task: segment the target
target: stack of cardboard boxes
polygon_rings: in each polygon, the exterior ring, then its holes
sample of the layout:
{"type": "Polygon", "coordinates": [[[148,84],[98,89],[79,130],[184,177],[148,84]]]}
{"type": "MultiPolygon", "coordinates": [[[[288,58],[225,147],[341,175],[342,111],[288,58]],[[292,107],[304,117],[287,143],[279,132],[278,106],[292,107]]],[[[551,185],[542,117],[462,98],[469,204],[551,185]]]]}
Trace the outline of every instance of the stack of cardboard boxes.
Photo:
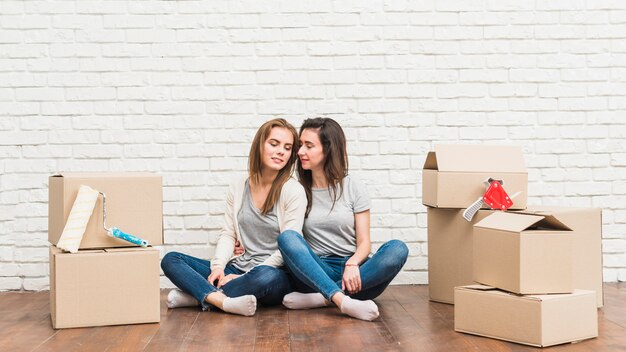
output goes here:
{"type": "Polygon", "coordinates": [[[548,346],[597,336],[597,308],[603,305],[602,284],[601,213],[599,209],[552,207],[527,207],[527,175],[521,149],[509,146],[459,145],[439,145],[427,156],[423,173],[423,203],[428,206],[429,295],[432,301],[455,304],[455,330],[537,346],[548,346]],[[518,194],[508,212],[480,209],[469,223],[462,217],[463,211],[485,192],[484,181],[490,178],[502,180],[508,195],[518,194]]]}
{"type": "Polygon", "coordinates": [[[148,241],[152,245],[163,245],[162,214],[162,180],[160,176],[149,173],[64,173],[49,177],[49,220],[48,237],[50,244],[50,305],[53,328],[65,328],[154,322],[160,322],[159,251],[151,247],[143,248],[108,235],[103,226],[103,201],[100,195],[93,211],[77,253],[66,253],[55,246],[59,240],[80,186],[85,185],[106,194],[106,222],[109,227],[114,226],[148,241]]]}

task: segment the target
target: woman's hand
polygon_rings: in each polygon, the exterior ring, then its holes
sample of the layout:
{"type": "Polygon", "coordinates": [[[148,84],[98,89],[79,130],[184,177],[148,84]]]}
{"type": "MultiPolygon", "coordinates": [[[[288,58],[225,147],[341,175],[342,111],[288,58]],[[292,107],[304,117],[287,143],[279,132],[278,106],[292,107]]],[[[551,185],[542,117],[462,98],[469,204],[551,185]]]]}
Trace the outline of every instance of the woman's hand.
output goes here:
{"type": "Polygon", "coordinates": [[[242,255],[244,253],[244,249],[240,242],[240,241],[237,240],[235,243],[235,247],[233,253],[233,255],[238,256],[238,255],[242,255]]]}
{"type": "Polygon", "coordinates": [[[224,277],[224,269],[222,268],[215,268],[217,269],[213,269],[207,279],[209,283],[210,284],[215,286],[215,281],[221,281],[224,277]]]}
{"type": "Polygon", "coordinates": [[[234,279],[235,279],[242,275],[232,274],[228,274],[230,275],[223,276],[219,281],[217,287],[220,288],[226,284],[234,279]]]}
{"type": "Polygon", "coordinates": [[[357,265],[346,265],[344,271],[342,281],[342,290],[346,290],[350,294],[355,294],[361,291],[361,280],[359,268],[357,265]]]}

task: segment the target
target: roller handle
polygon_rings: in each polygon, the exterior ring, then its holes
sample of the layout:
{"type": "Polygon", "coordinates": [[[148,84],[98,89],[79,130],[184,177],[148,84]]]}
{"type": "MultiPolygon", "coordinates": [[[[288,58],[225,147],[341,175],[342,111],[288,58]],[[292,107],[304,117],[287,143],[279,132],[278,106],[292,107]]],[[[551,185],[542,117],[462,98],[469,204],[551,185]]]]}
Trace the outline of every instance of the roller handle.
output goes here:
{"type": "Polygon", "coordinates": [[[149,245],[148,241],[142,239],[131,234],[126,233],[122,231],[117,228],[114,227],[110,229],[110,234],[114,237],[124,240],[142,247],[146,247],[149,245]]]}

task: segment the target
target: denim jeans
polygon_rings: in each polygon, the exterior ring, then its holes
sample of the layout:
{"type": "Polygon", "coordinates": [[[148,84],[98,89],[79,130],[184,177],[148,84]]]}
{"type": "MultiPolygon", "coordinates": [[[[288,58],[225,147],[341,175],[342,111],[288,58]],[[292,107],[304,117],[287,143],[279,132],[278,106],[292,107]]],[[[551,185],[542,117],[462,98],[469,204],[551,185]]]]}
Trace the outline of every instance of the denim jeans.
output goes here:
{"type": "Polygon", "coordinates": [[[260,265],[245,273],[230,264],[226,265],[224,275],[232,274],[243,275],[230,281],[219,289],[209,283],[207,279],[211,272],[210,261],[176,252],[170,252],[165,255],[161,262],[161,266],[166,276],[180,289],[196,298],[202,306],[204,311],[211,307],[205,300],[207,295],[219,290],[229,297],[237,297],[245,295],[254,295],[259,303],[267,306],[280,304],[284,295],[292,291],[290,279],[285,270],[269,266],[260,265]]]}
{"type": "MultiPolygon", "coordinates": [[[[341,292],[342,280],[345,262],[351,257],[328,256],[324,257],[317,256],[299,233],[292,231],[286,231],[278,237],[278,244],[286,265],[294,278],[295,289],[301,292],[319,292],[329,301],[336,292],[341,292]]],[[[360,265],[361,291],[355,294],[349,295],[350,297],[363,300],[373,299],[380,295],[402,268],[407,259],[408,253],[408,247],[400,240],[391,240],[382,245],[375,254],[360,265]]]]}

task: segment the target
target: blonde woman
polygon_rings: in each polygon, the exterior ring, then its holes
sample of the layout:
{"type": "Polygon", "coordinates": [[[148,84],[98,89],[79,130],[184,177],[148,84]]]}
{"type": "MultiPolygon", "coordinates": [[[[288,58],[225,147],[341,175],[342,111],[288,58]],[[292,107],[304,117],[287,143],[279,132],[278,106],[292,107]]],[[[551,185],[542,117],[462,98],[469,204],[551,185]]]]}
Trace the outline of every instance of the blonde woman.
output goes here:
{"type": "Polygon", "coordinates": [[[161,266],[165,274],[180,290],[173,289],[168,296],[169,308],[198,304],[205,310],[214,307],[229,313],[250,316],[255,313],[257,304],[270,305],[279,304],[286,293],[291,292],[291,284],[287,273],[280,267],[283,263],[277,244],[278,235],[287,230],[301,232],[306,205],[306,196],[303,188],[292,176],[297,156],[294,144],[297,140],[297,133],[294,127],[283,119],[274,119],[263,124],[257,132],[250,149],[248,175],[231,184],[228,193],[224,225],[219,238],[214,256],[210,261],[171,251],[163,258],[161,266]],[[232,256],[236,243],[243,247],[242,254],[232,256]]]}

